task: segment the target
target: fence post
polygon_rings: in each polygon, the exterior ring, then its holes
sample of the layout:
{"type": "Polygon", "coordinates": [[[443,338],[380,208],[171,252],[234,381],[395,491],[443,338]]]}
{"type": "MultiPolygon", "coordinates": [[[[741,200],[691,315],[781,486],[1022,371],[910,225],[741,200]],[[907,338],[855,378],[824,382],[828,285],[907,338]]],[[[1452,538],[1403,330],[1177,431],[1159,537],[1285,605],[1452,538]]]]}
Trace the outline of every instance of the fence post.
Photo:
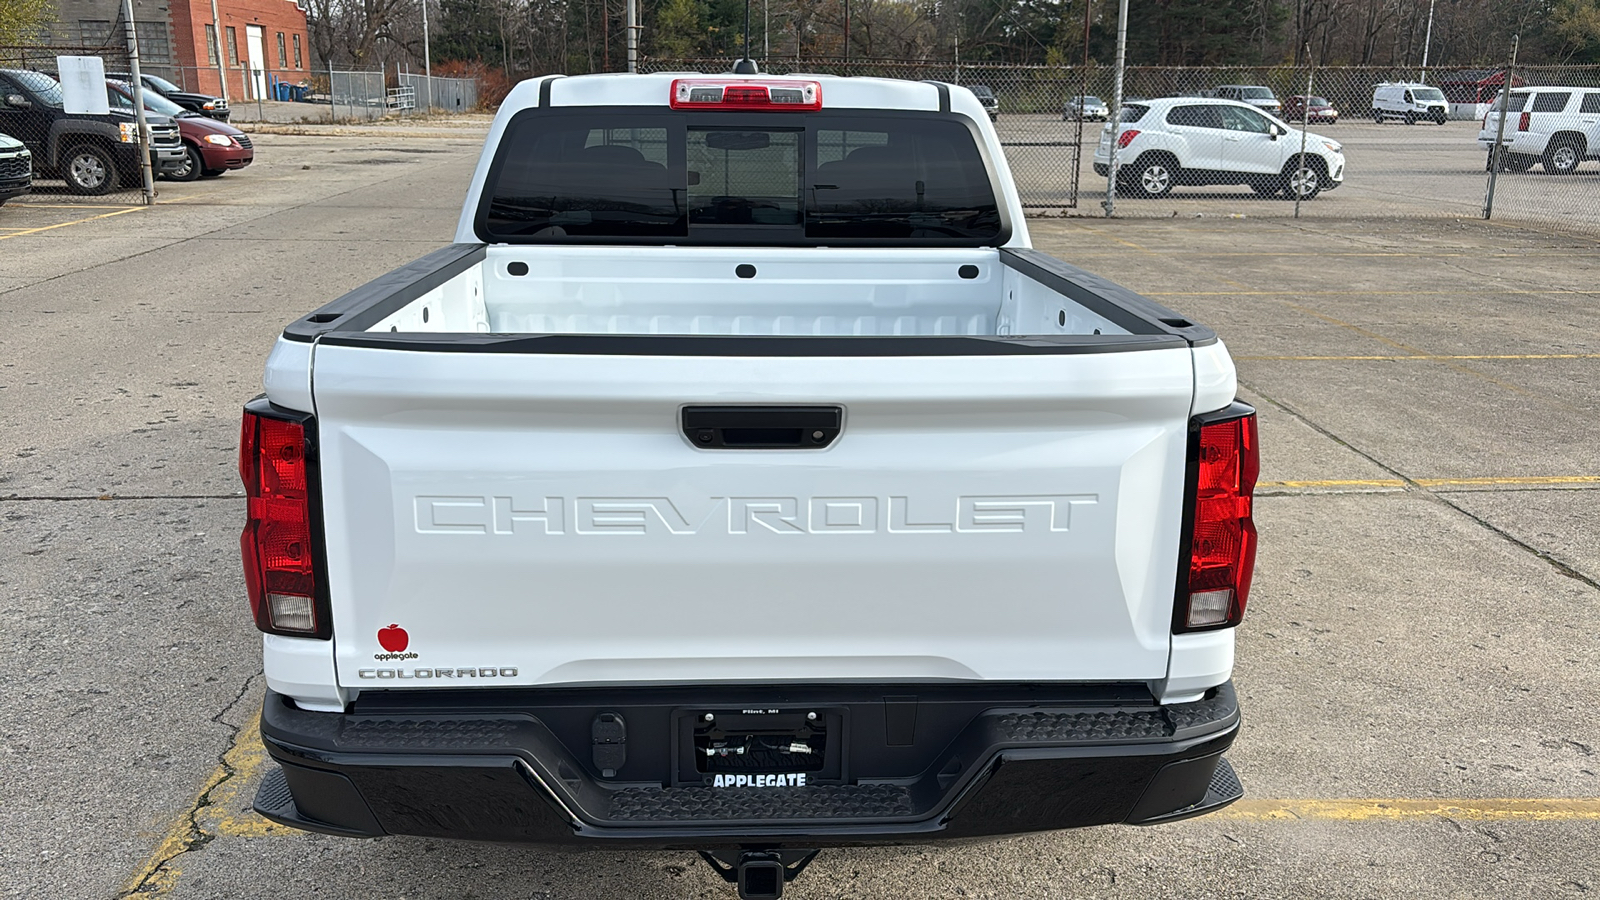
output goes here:
{"type": "Polygon", "coordinates": [[[1306,54],[1308,70],[1306,94],[1300,105],[1302,115],[1300,153],[1295,165],[1295,174],[1291,177],[1289,187],[1295,194],[1294,218],[1299,219],[1303,192],[1295,185],[1295,178],[1302,177],[1301,173],[1305,168],[1305,154],[1309,124],[1309,118],[1315,66],[1309,43],[1306,43],[1306,54]]]}
{"type": "Polygon", "coordinates": [[[330,60],[328,64],[329,82],[329,91],[330,111],[329,122],[332,123],[336,121],[336,97],[333,66],[330,60]]]}
{"type": "MultiPolygon", "coordinates": [[[[146,115],[132,0],[123,0],[122,7],[129,58],[129,72],[139,138],[141,161],[142,199],[145,205],[152,205],[155,200],[151,154],[152,136],[146,115]]],[[[112,185],[113,189],[120,186],[112,185]]],[[[114,173],[108,172],[108,177],[114,173]]]]}
{"type": "Polygon", "coordinates": [[[1515,65],[1519,43],[1519,35],[1514,35],[1512,49],[1502,82],[1500,111],[1495,142],[1490,151],[1488,162],[1489,174],[1483,213],[1483,219],[1487,220],[1491,219],[1498,174],[1501,167],[1503,138],[1508,114],[1509,96],[1512,89],[1515,65]]]}
{"type": "Polygon", "coordinates": [[[1116,183],[1118,176],[1120,132],[1123,96],[1128,8],[1128,0],[1120,0],[1119,9],[1112,120],[1107,173],[1107,194],[1103,206],[1106,217],[1112,217],[1115,211],[1116,183]]]}

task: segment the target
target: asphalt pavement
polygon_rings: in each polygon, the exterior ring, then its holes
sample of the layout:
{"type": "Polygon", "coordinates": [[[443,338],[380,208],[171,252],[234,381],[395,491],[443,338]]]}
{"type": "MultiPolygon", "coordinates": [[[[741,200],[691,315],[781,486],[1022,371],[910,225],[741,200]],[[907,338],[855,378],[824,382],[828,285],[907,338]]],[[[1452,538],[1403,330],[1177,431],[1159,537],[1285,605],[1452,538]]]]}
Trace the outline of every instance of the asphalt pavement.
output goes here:
{"type": "MultiPolygon", "coordinates": [[[[1235,672],[1246,724],[1231,756],[1249,796],[1221,814],[1156,828],[1111,827],[956,846],[825,852],[790,889],[789,897],[1193,898],[1565,897],[1594,893],[1600,829],[1599,633],[1600,629],[1600,337],[1592,326],[1600,255],[1594,239],[1460,218],[1390,219],[1363,216],[1033,220],[1036,246],[1151,295],[1218,330],[1239,362],[1241,393],[1262,410],[1261,553],[1235,672]]],[[[247,809],[265,766],[254,723],[261,696],[259,639],[248,618],[236,550],[243,509],[234,464],[239,406],[258,391],[263,360],[281,326],[310,309],[449,240],[479,144],[469,134],[258,134],[259,162],[246,171],[189,185],[166,185],[155,208],[97,207],[43,193],[0,209],[0,611],[0,866],[0,895],[33,898],[313,896],[379,898],[724,898],[732,892],[689,853],[578,854],[407,838],[356,841],[298,833],[264,823],[247,809]]]]}

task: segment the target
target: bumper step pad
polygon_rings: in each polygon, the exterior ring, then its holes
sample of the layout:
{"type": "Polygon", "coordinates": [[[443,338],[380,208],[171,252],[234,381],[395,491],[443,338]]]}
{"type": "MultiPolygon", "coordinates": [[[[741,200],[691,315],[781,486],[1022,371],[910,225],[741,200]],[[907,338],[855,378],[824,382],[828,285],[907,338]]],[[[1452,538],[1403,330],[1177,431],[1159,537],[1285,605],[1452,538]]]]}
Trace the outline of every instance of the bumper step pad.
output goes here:
{"type": "Polygon", "coordinates": [[[1151,825],[1177,821],[1204,815],[1231,804],[1243,797],[1245,792],[1241,781],[1226,758],[1220,758],[1210,781],[1206,794],[1202,800],[1190,806],[1136,823],[1140,825],[1151,825]]]}
{"type": "Polygon", "coordinates": [[[801,788],[760,789],[755,793],[735,793],[700,787],[654,788],[630,788],[614,792],[610,810],[610,820],[621,822],[719,821],[889,819],[909,817],[916,812],[910,790],[899,785],[865,784],[861,785],[832,785],[801,788]]]}
{"type": "Polygon", "coordinates": [[[363,805],[359,815],[350,817],[352,821],[363,819],[362,827],[351,827],[325,822],[307,815],[297,806],[289,784],[287,770],[281,765],[273,767],[263,776],[252,805],[256,812],[270,821],[297,829],[345,837],[372,837],[384,834],[363,805]]]}

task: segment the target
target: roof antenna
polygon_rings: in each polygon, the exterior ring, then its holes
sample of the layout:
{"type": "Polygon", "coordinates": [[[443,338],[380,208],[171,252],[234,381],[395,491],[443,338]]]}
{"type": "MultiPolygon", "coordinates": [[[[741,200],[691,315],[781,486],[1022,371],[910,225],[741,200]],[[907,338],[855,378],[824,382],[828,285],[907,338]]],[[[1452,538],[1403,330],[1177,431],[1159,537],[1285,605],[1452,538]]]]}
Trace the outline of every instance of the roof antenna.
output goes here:
{"type": "Polygon", "coordinates": [[[745,0],[745,14],[744,33],[743,56],[733,65],[732,74],[749,75],[759,74],[759,68],[756,62],[749,56],[750,38],[750,0],[745,0]]]}

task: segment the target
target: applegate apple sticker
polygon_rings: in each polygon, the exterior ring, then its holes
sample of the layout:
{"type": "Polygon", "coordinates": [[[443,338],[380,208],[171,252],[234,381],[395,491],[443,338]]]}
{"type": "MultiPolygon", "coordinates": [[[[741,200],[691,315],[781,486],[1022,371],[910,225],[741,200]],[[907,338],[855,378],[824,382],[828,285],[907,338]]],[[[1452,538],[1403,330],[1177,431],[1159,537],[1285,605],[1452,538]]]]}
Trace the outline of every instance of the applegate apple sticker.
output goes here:
{"type": "Polygon", "coordinates": [[[388,652],[373,655],[375,660],[405,660],[418,658],[418,654],[414,652],[406,652],[409,645],[409,633],[397,624],[392,623],[386,627],[379,629],[377,633],[377,640],[381,647],[388,652]]]}

